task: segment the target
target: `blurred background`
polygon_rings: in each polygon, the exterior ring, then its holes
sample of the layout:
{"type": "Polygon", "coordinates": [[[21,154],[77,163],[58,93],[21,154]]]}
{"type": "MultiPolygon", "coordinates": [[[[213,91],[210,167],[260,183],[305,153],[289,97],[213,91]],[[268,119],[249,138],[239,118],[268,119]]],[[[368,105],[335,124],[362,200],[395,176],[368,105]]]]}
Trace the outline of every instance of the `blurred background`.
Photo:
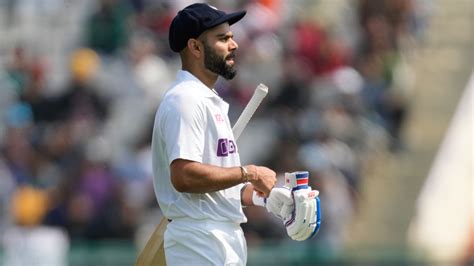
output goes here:
{"type": "MultiPolygon", "coordinates": [[[[236,120],[259,83],[266,83],[271,91],[238,142],[242,162],[268,166],[278,173],[280,181],[285,171],[309,170],[311,186],[320,191],[323,213],[322,228],[314,239],[300,243],[289,240],[281,222],[255,206],[244,209],[250,221],[243,225],[248,243],[248,265],[472,265],[474,261],[474,180],[473,115],[474,1],[468,0],[208,0],[210,4],[227,11],[246,9],[248,14],[231,28],[240,47],[237,58],[239,73],[233,81],[219,80],[216,89],[231,106],[229,113],[232,123],[236,120]]],[[[176,12],[192,2],[183,0],[0,0],[0,265],[131,265],[162,216],[153,192],[150,147],[153,118],[161,98],[180,66],[179,58],[167,46],[168,25],[176,12]]]]}

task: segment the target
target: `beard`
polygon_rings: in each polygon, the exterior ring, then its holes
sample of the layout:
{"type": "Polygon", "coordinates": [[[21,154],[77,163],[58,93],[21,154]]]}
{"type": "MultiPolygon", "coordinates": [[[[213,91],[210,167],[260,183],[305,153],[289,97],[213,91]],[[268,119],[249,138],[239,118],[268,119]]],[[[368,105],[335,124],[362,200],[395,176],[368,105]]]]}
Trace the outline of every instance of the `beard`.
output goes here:
{"type": "Polygon", "coordinates": [[[221,58],[211,47],[204,43],[204,50],[205,54],[204,61],[205,67],[212,72],[217,74],[221,76],[227,80],[230,80],[234,78],[237,72],[233,65],[228,65],[226,62],[226,58],[231,58],[235,57],[235,51],[225,58],[221,58]]]}

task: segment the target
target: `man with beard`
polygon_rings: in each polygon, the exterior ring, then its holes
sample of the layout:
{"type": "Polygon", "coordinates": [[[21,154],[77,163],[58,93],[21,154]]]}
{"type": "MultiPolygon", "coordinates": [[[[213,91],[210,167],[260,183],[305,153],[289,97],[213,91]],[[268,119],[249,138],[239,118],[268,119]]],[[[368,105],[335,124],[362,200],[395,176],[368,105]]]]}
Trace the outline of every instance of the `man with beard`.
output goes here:
{"type": "MultiPolygon", "coordinates": [[[[246,242],[240,224],[247,221],[241,206],[264,205],[262,197],[268,197],[276,182],[276,173],[267,167],[252,165],[241,166],[238,150],[227,114],[229,105],[217,94],[213,87],[219,76],[231,80],[236,74],[235,57],[238,46],[229,27],[244,17],[245,11],[226,13],[206,4],[193,4],[180,11],[172,21],[169,32],[169,43],[172,50],[180,54],[182,69],[177,72],[176,80],[165,94],[155,118],[152,147],[154,179],[154,187],[157,199],[164,216],[170,221],[164,234],[164,246],[167,265],[245,265],[247,258],[246,242]]],[[[291,200],[291,194],[280,193],[288,196],[274,205],[282,206],[284,200],[291,200]]]]}

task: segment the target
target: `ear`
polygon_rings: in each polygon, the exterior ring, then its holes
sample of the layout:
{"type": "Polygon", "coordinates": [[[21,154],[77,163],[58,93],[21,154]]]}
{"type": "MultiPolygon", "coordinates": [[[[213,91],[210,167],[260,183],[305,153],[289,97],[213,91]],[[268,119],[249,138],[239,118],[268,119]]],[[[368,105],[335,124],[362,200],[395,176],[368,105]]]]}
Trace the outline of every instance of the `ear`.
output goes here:
{"type": "Polygon", "coordinates": [[[196,58],[200,58],[202,56],[203,52],[203,48],[201,42],[196,39],[190,38],[187,43],[187,47],[190,53],[196,57],[196,58]]]}

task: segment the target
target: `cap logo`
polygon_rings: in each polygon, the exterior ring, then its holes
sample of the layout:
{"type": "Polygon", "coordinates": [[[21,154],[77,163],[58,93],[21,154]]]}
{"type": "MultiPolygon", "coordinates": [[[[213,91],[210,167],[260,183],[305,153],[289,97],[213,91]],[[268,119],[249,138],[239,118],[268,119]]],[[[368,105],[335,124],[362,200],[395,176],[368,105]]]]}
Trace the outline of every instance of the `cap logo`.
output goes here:
{"type": "Polygon", "coordinates": [[[210,7],[215,10],[219,10],[217,8],[211,5],[207,5],[210,7]]]}

